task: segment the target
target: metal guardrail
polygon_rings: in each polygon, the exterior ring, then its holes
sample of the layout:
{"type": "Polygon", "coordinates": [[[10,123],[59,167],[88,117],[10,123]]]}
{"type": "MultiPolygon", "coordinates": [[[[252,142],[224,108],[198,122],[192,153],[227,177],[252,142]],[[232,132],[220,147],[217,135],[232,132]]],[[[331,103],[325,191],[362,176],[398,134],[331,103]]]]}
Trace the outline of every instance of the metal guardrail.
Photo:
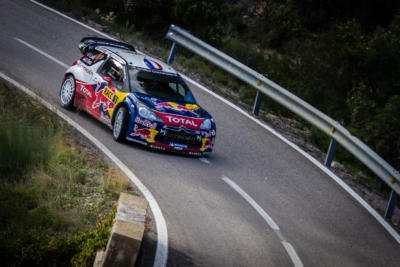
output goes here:
{"type": "Polygon", "coordinates": [[[174,59],[177,47],[176,44],[180,45],[204,58],[245,82],[290,110],[315,126],[334,139],[357,158],[378,176],[396,193],[400,195],[400,173],[389,164],[365,144],[353,135],[339,123],[282,87],[269,79],[222,52],[202,41],[185,30],[175,25],[171,25],[167,33],[166,37],[174,42],[168,61],[170,64],[174,59]]]}

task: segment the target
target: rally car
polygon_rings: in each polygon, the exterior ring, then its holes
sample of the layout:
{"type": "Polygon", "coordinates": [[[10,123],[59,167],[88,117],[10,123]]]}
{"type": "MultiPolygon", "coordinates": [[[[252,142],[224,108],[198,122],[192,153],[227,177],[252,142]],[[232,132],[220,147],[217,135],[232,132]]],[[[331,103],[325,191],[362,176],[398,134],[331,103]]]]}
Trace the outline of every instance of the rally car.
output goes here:
{"type": "Polygon", "coordinates": [[[179,74],[167,64],[138,52],[129,44],[101,38],[88,37],[81,40],[78,47],[84,56],[76,61],[64,74],[60,91],[60,102],[62,107],[70,109],[77,108],[86,112],[98,120],[108,125],[113,131],[113,138],[117,141],[129,140],[147,146],[158,149],[185,153],[195,155],[204,155],[212,151],[216,135],[216,128],[214,120],[209,113],[197,104],[193,95],[179,74]]]}

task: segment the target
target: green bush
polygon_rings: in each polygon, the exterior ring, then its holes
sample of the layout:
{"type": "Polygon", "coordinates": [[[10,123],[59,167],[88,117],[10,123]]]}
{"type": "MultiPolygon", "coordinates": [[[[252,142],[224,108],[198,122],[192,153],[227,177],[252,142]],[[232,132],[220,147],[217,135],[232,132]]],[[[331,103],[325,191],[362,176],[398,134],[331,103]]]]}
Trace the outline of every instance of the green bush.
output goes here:
{"type": "Polygon", "coordinates": [[[71,262],[73,266],[92,266],[97,251],[104,249],[106,247],[110,233],[114,220],[116,214],[117,208],[115,207],[110,215],[106,218],[100,218],[93,229],[85,233],[79,233],[72,236],[68,241],[71,244],[78,245],[78,252],[72,257],[71,262]]]}
{"type": "Polygon", "coordinates": [[[297,13],[297,9],[295,7],[295,1],[291,0],[282,0],[284,1],[279,1],[268,10],[267,20],[266,22],[270,31],[269,46],[273,48],[277,48],[300,33],[302,29],[301,19],[297,13]]]}
{"type": "Polygon", "coordinates": [[[31,125],[25,120],[16,120],[4,121],[0,120],[0,173],[6,174],[10,177],[17,178],[24,174],[30,166],[38,166],[45,165],[52,155],[53,149],[53,137],[51,129],[44,129],[40,127],[31,125]]]}
{"type": "Polygon", "coordinates": [[[36,208],[37,204],[37,196],[35,192],[31,190],[12,190],[10,191],[2,191],[0,197],[0,261],[6,266],[92,266],[95,255],[98,250],[105,248],[116,212],[116,207],[113,211],[107,218],[99,217],[98,221],[93,229],[87,232],[77,232],[70,237],[64,238],[51,233],[67,226],[57,215],[47,208],[43,207],[36,208]]]}

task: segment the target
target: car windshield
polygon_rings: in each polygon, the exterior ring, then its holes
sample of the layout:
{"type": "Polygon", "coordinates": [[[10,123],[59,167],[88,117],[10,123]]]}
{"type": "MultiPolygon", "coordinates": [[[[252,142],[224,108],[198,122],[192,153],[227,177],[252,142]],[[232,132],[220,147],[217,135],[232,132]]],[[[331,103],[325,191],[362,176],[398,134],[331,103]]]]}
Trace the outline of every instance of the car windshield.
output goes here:
{"type": "Polygon", "coordinates": [[[129,73],[130,85],[133,92],[142,94],[148,96],[159,98],[165,100],[177,102],[181,102],[195,104],[195,101],[193,96],[186,84],[178,76],[168,75],[130,68],[129,73]]]}

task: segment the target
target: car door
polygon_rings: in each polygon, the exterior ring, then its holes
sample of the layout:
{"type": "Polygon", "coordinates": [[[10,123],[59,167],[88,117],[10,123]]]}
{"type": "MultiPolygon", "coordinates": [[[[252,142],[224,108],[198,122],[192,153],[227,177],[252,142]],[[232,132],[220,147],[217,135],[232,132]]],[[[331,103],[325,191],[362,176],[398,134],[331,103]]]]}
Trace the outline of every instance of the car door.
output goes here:
{"type": "Polygon", "coordinates": [[[83,56],[78,63],[78,70],[75,75],[76,87],[76,93],[77,93],[75,105],[79,108],[86,111],[90,114],[97,118],[98,118],[98,112],[94,111],[91,107],[96,98],[95,93],[96,89],[98,86],[98,82],[95,76],[97,71],[99,67],[103,64],[107,57],[104,53],[94,49],[92,49],[83,56]]]}
{"type": "Polygon", "coordinates": [[[99,68],[97,72],[94,76],[97,81],[97,86],[95,89],[95,99],[92,104],[92,110],[95,112],[98,119],[110,125],[113,111],[115,106],[120,99],[120,92],[125,90],[127,82],[125,76],[126,76],[125,69],[125,64],[112,57],[108,57],[110,58],[99,68]]]}

